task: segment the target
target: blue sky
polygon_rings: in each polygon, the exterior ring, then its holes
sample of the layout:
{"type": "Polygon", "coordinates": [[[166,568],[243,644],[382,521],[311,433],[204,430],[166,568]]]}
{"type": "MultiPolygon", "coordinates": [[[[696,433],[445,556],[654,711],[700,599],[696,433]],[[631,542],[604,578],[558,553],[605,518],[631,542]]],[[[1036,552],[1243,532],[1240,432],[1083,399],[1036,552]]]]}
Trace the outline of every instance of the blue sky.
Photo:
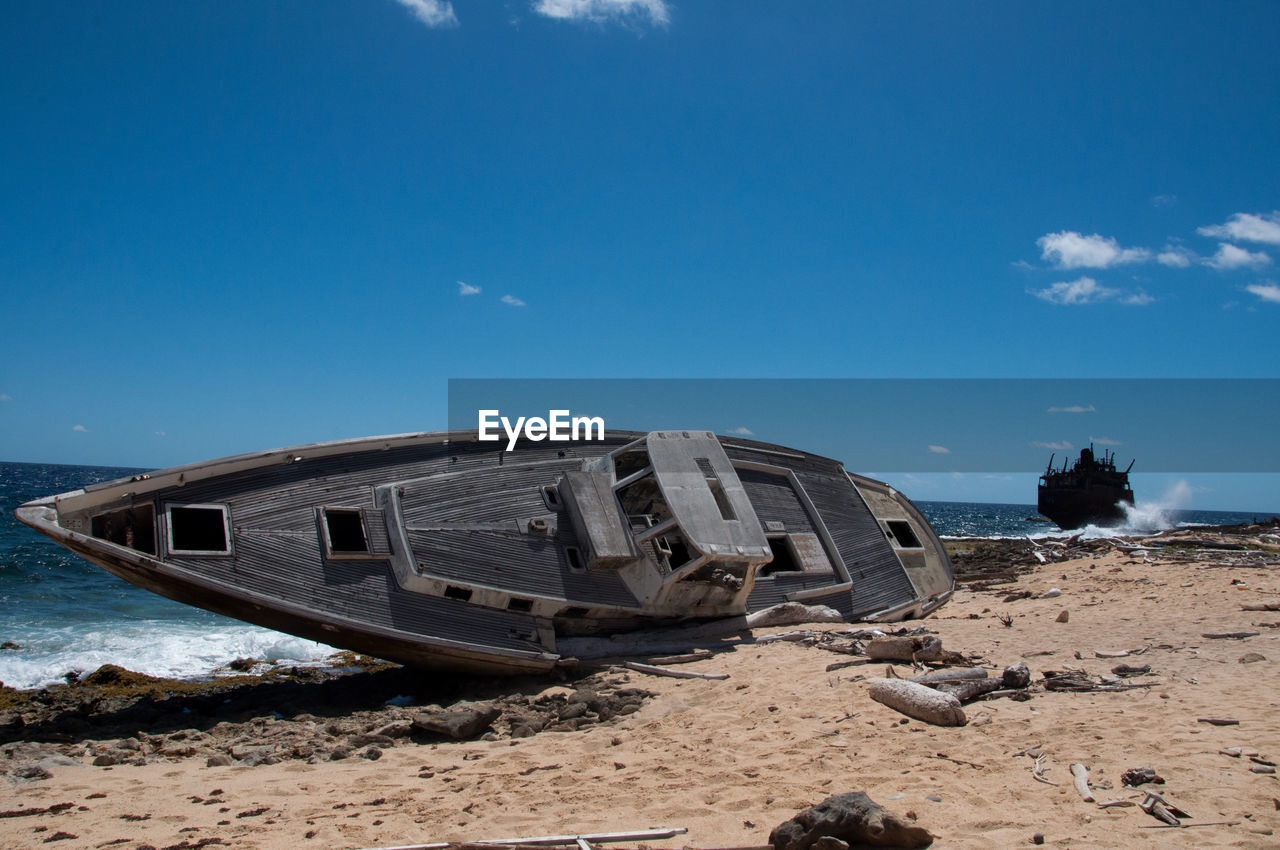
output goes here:
{"type": "MultiPolygon", "coordinates": [[[[448,379],[463,377],[1273,378],[1280,355],[1280,4],[1260,3],[693,3],[656,0],[514,0],[507,2],[8,2],[0,35],[0,162],[0,459],[155,466],[311,441],[445,426],[448,379]]],[[[1280,490],[1265,481],[1249,490],[1264,504],[1225,504],[1207,483],[1204,507],[1278,507],[1280,490]]],[[[968,438],[986,422],[946,420],[937,444],[968,438]]],[[[1142,434],[1119,451],[1141,455],[1142,434]]]]}

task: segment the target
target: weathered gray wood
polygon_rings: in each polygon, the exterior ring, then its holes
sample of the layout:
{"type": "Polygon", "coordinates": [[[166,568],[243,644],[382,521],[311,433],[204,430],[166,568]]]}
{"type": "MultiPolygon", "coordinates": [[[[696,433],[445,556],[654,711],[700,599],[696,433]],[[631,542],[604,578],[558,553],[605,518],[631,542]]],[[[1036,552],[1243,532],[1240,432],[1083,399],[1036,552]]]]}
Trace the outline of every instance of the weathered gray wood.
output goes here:
{"type": "Polygon", "coordinates": [[[1070,765],[1070,771],[1073,777],[1074,784],[1075,788],[1085,802],[1095,802],[1095,799],[1089,787],[1089,773],[1087,768],[1083,765],[1079,763],[1074,763],[1070,765]]]}
{"type": "Polygon", "coordinates": [[[870,681],[869,692],[871,698],[910,717],[941,726],[963,726],[966,722],[965,714],[958,699],[949,694],[942,693],[927,686],[906,680],[888,679],[879,679],[870,681]]]}

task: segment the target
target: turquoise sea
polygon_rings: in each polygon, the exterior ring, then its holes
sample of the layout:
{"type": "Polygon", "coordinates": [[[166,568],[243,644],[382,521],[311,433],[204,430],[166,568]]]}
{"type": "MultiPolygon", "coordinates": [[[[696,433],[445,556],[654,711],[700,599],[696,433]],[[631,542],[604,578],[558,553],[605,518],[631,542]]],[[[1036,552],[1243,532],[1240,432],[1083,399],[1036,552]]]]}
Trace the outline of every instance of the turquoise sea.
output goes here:
{"type": "MultiPolygon", "coordinates": [[[[190,677],[206,675],[236,659],[249,657],[284,664],[323,664],[332,647],[255,627],[170,601],[130,585],[61,548],[15,520],[14,508],[25,501],[144,471],[137,469],[0,462],[0,643],[15,643],[19,648],[0,650],[0,683],[25,689],[61,681],[68,672],[88,672],[107,662],[157,676],[190,677]]],[[[1044,536],[1061,532],[1050,523],[1035,520],[1035,505],[940,502],[917,502],[941,536],[1044,536]]],[[[1172,511],[1140,503],[1124,529],[1087,529],[1085,534],[1098,535],[1165,528],[1180,524],[1224,524],[1246,522],[1270,515],[1206,511],[1172,511]]]]}

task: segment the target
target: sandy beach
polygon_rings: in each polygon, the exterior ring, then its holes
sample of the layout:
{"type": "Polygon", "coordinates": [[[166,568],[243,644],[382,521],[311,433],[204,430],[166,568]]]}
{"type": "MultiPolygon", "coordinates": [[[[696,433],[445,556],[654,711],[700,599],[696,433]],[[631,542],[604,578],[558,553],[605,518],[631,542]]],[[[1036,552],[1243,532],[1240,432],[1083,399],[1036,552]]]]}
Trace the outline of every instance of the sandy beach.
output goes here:
{"type": "MultiPolygon", "coordinates": [[[[763,846],[775,825],[832,794],[857,790],[936,835],[936,847],[1025,847],[1038,832],[1049,847],[1275,847],[1280,826],[1280,785],[1271,762],[1280,760],[1280,611],[1242,610],[1242,605],[1280,598],[1273,542],[1250,567],[1230,552],[1178,546],[1179,558],[1155,557],[1106,545],[1060,562],[1020,559],[1017,580],[962,591],[933,618],[899,625],[934,629],[946,647],[996,671],[1022,660],[1033,673],[1030,699],[997,698],[966,704],[967,726],[946,729],[911,719],[867,697],[867,680],[886,674],[886,663],[861,663],[829,671],[828,665],[858,659],[792,640],[743,644],[677,669],[729,675],[726,680],[674,679],[614,668],[584,680],[484,682],[471,688],[441,679],[439,694],[477,699],[512,694],[490,740],[445,741],[390,728],[424,707],[384,705],[382,689],[405,685],[405,670],[377,673],[340,700],[343,684],[288,682],[289,705],[221,720],[247,740],[231,765],[209,766],[211,715],[184,733],[182,720],[152,709],[130,743],[114,724],[131,716],[80,711],[80,732],[42,747],[18,730],[25,708],[7,713],[0,794],[0,847],[121,848],[345,848],[675,827],[689,830],[677,838],[648,842],[653,848],[763,846]],[[247,730],[301,724],[330,744],[307,758],[252,749],[247,730]],[[1150,787],[1188,814],[1183,828],[1167,828],[1136,805],[1145,794],[1120,782],[1126,769],[1151,766],[1166,782],[1150,787]],[[1083,671],[1097,681],[1121,663],[1151,669],[1110,692],[1054,692],[1042,688],[1045,671],[1083,671]],[[614,697],[592,704],[578,722],[540,722],[546,729],[512,734],[521,719],[513,706],[564,708],[583,687],[614,697]],[[1087,765],[1096,802],[1085,802],[1072,785],[1071,763],[1087,765]],[[386,738],[357,739],[344,759],[331,760],[331,748],[382,722],[386,738]],[[91,762],[122,744],[138,764],[91,762]],[[1204,718],[1238,721],[1214,726],[1204,718]]],[[[839,632],[851,626],[829,624],[805,629],[839,632]]],[[[905,678],[916,671],[901,663],[894,673],[905,678]]],[[[759,630],[756,637],[795,629],[759,630]]]]}

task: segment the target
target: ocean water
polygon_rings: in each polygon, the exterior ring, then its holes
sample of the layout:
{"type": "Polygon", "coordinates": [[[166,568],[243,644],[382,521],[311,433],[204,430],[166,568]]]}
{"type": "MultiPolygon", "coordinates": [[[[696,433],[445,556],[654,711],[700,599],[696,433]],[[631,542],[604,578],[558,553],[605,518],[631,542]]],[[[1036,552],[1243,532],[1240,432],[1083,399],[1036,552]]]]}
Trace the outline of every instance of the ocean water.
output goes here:
{"type": "MultiPolygon", "coordinates": [[[[155,676],[204,677],[238,658],[253,658],[285,665],[321,665],[335,651],[332,647],[263,629],[171,601],[134,587],[65,550],[15,520],[14,509],[25,501],[144,471],[139,469],[0,463],[0,643],[12,642],[21,648],[0,650],[0,681],[12,687],[31,688],[61,681],[67,672],[87,673],[108,662],[155,676]]],[[[919,501],[918,505],[942,536],[1045,536],[1062,533],[1051,523],[1035,520],[1035,506],[919,501]]],[[[1200,511],[1177,511],[1160,504],[1139,504],[1122,529],[1085,529],[1088,536],[1156,530],[1182,524],[1223,524],[1252,521],[1253,514],[1200,511]]]]}

